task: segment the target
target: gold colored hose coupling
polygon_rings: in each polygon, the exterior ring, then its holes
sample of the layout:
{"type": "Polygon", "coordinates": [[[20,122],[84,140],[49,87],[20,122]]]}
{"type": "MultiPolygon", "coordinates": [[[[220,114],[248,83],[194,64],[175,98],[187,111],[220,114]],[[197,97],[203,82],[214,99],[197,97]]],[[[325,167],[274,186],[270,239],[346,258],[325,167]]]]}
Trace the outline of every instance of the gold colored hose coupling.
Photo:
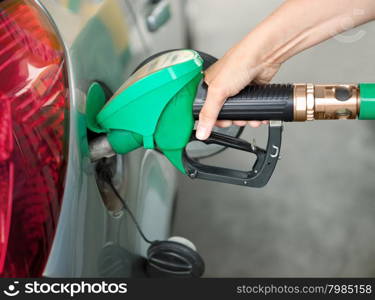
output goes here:
{"type": "Polygon", "coordinates": [[[302,84],[294,84],[294,121],[328,120],[339,119],[356,119],[359,113],[360,99],[358,86],[353,84],[345,85],[324,85],[302,84]]]}

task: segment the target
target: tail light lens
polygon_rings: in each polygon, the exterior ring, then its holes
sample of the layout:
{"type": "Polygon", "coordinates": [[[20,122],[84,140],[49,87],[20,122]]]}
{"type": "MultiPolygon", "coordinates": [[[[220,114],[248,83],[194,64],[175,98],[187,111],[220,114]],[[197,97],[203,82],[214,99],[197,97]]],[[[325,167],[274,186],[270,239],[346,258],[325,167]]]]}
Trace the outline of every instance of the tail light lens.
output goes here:
{"type": "Polygon", "coordinates": [[[56,227],[61,205],[66,164],[65,147],[67,140],[66,122],[68,101],[68,93],[63,48],[53,26],[37,4],[30,0],[6,0],[0,2],[0,274],[4,277],[36,277],[42,274],[49,254],[56,227]]]}

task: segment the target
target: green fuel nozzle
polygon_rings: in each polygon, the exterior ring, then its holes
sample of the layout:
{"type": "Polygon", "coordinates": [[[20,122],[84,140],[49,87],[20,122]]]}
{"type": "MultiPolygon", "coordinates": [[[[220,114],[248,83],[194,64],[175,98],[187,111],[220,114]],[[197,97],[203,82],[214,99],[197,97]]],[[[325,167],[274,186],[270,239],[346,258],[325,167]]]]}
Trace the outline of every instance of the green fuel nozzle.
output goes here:
{"type": "Polygon", "coordinates": [[[194,124],[204,103],[207,93],[207,87],[203,80],[203,71],[216,60],[212,56],[192,50],[185,49],[168,51],[154,55],[145,61],[121,87],[107,103],[105,99],[105,93],[99,83],[94,83],[88,91],[86,112],[88,128],[93,132],[104,134],[89,146],[94,160],[116,153],[125,154],[142,147],[148,149],[157,149],[163,153],[178,170],[192,178],[198,178],[253,187],[261,187],[266,185],[272,175],[279,158],[283,125],[283,121],[329,120],[338,119],[375,119],[375,84],[332,84],[324,85],[302,84],[285,84],[251,85],[226,101],[219,115],[219,119],[240,120],[270,120],[268,143],[265,150],[241,139],[214,132],[204,143],[233,148],[255,154],[257,158],[252,168],[248,171],[243,171],[204,165],[197,160],[190,157],[185,149],[188,144],[195,139],[194,124]]]}
{"type": "MultiPolygon", "coordinates": [[[[137,70],[123,85],[115,95],[99,111],[96,109],[92,114],[91,130],[106,133],[109,142],[114,152],[124,154],[141,147],[148,149],[158,148],[181,172],[186,173],[182,160],[183,151],[190,138],[194,125],[194,118],[192,114],[192,107],[198,85],[203,76],[202,70],[203,61],[197,52],[188,50],[173,51],[157,57],[137,70]]],[[[103,95],[90,96],[91,93],[100,93],[98,86],[94,86],[89,92],[88,102],[92,99],[103,98],[103,95]]],[[[90,109],[90,102],[87,107],[90,109]]],[[[101,100],[101,105],[105,104],[101,100]]]]}

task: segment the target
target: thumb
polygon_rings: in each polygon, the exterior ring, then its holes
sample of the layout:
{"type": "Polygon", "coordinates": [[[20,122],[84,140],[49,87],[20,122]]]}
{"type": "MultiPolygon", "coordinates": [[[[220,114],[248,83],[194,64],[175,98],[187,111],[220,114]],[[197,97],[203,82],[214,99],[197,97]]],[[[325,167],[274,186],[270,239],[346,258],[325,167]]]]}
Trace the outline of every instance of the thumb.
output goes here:
{"type": "Polygon", "coordinates": [[[197,139],[202,140],[206,140],[210,135],[214,126],[220,111],[227,97],[226,93],[222,88],[218,88],[215,84],[211,84],[208,88],[207,97],[204,105],[199,115],[199,120],[196,135],[197,139]]]}

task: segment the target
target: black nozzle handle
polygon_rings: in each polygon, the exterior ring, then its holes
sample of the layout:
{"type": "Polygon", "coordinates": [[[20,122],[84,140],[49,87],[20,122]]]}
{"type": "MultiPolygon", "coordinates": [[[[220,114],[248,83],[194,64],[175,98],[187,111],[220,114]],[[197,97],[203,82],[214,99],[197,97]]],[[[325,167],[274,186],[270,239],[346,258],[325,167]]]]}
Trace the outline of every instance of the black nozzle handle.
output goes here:
{"type": "MultiPolygon", "coordinates": [[[[294,110],[293,106],[294,98],[294,86],[290,84],[269,84],[267,85],[250,85],[248,86],[235,96],[228,98],[219,114],[218,120],[270,120],[293,121],[293,116],[294,110]]],[[[194,118],[198,120],[199,114],[207,97],[207,85],[202,81],[198,88],[196,98],[193,107],[194,118]]]]}

